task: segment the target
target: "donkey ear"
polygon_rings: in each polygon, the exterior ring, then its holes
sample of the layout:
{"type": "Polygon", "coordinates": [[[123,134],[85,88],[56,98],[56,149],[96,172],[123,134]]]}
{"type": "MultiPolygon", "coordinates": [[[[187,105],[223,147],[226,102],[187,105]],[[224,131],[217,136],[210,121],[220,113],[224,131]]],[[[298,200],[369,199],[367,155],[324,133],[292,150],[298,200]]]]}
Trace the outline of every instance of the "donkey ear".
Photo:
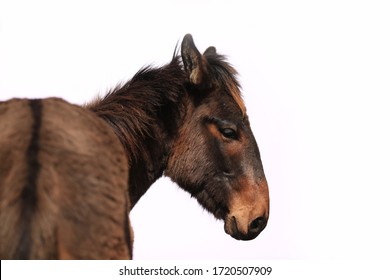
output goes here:
{"type": "Polygon", "coordinates": [[[202,60],[202,56],[194,44],[193,39],[191,34],[186,34],[182,42],[181,49],[181,53],[183,64],[191,83],[198,85],[202,82],[203,70],[202,60]]]}
{"type": "Polygon", "coordinates": [[[208,47],[205,51],[203,55],[216,55],[216,48],[213,46],[209,46],[211,47],[208,47]]]}

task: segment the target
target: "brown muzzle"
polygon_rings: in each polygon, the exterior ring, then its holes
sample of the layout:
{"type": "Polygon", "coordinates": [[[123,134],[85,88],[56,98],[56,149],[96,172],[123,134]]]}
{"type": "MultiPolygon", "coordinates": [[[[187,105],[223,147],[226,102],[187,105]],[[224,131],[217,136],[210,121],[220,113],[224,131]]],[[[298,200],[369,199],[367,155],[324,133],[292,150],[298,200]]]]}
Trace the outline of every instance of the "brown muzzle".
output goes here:
{"type": "Polygon", "coordinates": [[[239,240],[251,240],[257,237],[267,224],[269,213],[269,198],[268,185],[265,176],[256,182],[251,182],[251,180],[240,180],[239,184],[239,188],[235,189],[233,194],[230,200],[229,213],[225,219],[225,223],[224,228],[226,233],[239,240]]]}

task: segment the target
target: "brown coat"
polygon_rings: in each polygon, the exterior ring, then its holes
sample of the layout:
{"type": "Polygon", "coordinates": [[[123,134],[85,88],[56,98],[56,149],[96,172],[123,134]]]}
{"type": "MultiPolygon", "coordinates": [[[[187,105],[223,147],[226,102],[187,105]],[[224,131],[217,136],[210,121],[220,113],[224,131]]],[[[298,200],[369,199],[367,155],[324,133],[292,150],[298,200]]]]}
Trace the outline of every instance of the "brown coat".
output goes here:
{"type": "Polygon", "coordinates": [[[132,256],[128,213],[130,209],[127,187],[128,181],[128,164],[122,145],[112,130],[105,122],[90,111],[57,98],[38,100],[14,99],[0,103],[0,243],[0,259],[128,259],[132,256]]]}

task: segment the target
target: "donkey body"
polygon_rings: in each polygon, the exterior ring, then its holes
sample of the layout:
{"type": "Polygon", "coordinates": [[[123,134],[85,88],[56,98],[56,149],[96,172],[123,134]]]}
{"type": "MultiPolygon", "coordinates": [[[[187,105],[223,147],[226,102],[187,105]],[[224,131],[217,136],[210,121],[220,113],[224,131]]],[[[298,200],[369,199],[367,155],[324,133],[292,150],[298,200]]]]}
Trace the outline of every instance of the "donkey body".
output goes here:
{"type": "Polygon", "coordinates": [[[127,161],[122,146],[108,125],[89,111],[56,98],[39,100],[14,99],[0,104],[0,130],[2,134],[0,141],[0,259],[125,259],[131,257],[130,235],[128,216],[129,209],[127,187],[128,178],[127,161]]]}
{"type": "Polygon", "coordinates": [[[266,226],[269,213],[268,189],[257,145],[250,128],[235,71],[213,47],[208,48],[202,55],[194,45],[191,35],[186,35],[181,45],[181,57],[175,54],[171,62],[163,67],[142,69],[128,82],[83,107],[74,106],[58,99],[34,100],[13,100],[0,104],[0,131],[6,131],[0,146],[1,163],[0,168],[0,258],[86,258],[91,259],[132,258],[132,235],[128,215],[130,210],[153,183],[164,174],[197,199],[200,204],[217,218],[225,220],[225,232],[237,239],[246,240],[255,238],[266,226]]]}

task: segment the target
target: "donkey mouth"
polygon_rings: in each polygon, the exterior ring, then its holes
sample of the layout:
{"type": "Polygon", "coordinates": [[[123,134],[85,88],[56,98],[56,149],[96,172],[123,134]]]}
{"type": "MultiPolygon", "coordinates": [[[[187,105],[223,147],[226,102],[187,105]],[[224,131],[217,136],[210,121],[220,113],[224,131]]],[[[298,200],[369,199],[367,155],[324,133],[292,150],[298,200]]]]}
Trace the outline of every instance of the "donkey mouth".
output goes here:
{"type": "Polygon", "coordinates": [[[224,229],[226,233],[237,240],[242,240],[246,241],[251,240],[257,237],[263,230],[266,226],[268,220],[261,217],[257,218],[250,223],[247,228],[241,229],[243,228],[239,228],[237,220],[235,216],[231,216],[231,217],[228,216],[225,220],[224,229]]]}

